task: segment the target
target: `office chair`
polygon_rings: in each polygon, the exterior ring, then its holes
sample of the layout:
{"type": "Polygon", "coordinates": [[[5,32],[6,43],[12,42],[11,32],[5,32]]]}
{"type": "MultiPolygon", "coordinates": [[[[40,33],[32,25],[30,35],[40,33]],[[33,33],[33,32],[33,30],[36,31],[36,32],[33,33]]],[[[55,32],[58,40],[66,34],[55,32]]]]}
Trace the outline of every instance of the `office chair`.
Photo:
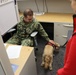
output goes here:
{"type": "MultiPolygon", "coordinates": [[[[38,32],[36,31],[32,33],[30,34],[32,35],[30,35],[33,40],[33,44],[35,57],[35,61],[37,61],[37,57],[36,56],[38,48],[37,37],[38,32]]],[[[11,29],[7,32],[12,35],[10,36],[12,37],[13,36],[13,32],[17,30],[15,29],[11,29]]]]}
{"type": "Polygon", "coordinates": [[[11,37],[13,36],[13,32],[17,31],[15,30],[17,29],[13,28],[9,30],[8,29],[7,33],[10,33],[11,37]]]}
{"type": "MultiPolygon", "coordinates": [[[[31,35],[30,35],[33,40],[33,45],[35,54],[36,56],[36,52],[38,49],[37,36],[38,32],[37,31],[33,31],[35,32],[31,33],[31,35]]],[[[17,31],[15,30],[17,29],[13,28],[11,29],[6,33],[8,33],[12,36],[11,37],[13,36],[13,32],[17,31]]]]}
{"type": "Polygon", "coordinates": [[[34,49],[35,55],[36,57],[36,52],[38,49],[37,37],[38,32],[36,31],[30,34],[32,35],[30,35],[32,38],[34,42],[34,49]]]}

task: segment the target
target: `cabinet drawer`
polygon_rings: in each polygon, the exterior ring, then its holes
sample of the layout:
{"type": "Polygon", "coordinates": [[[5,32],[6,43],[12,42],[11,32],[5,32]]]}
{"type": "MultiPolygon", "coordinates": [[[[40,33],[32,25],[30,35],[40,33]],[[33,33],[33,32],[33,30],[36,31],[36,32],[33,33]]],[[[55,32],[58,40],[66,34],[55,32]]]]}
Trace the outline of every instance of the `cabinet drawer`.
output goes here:
{"type": "Polygon", "coordinates": [[[73,30],[73,25],[69,23],[54,23],[54,41],[58,42],[61,46],[62,45],[66,42],[68,30],[73,30]]]}

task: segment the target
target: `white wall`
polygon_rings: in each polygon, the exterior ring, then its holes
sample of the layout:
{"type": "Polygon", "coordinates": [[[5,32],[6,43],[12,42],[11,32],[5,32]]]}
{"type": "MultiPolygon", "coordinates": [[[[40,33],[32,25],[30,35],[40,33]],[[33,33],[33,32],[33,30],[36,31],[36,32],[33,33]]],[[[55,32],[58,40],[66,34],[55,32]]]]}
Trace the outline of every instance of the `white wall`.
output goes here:
{"type": "MultiPolygon", "coordinates": [[[[47,5],[48,9],[48,12],[52,12],[65,13],[73,13],[73,10],[71,9],[70,2],[67,0],[46,0],[47,5]]],[[[23,12],[26,8],[30,8],[34,11],[37,12],[38,11],[36,5],[35,0],[25,0],[23,1],[18,1],[18,6],[21,12],[22,11],[23,12]]],[[[40,12],[44,11],[47,12],[46,7],[45,5],[44,8],[43,9],[43,1],[45,0],[36,0],[38,5],[39,10],[40,12]]],[[[45,1],[44,3],[45,4],[45,1]]]]}

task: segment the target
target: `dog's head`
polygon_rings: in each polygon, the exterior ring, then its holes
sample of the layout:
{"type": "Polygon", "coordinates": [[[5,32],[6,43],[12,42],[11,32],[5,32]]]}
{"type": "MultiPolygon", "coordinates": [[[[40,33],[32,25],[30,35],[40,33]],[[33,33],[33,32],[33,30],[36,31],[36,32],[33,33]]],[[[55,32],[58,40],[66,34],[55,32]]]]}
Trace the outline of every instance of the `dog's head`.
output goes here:
{"type": "Polygon", "coordinates": [[[54,51],[57,52],[59,52],[60,45],[57,43],[55,43],[56,46],[54,51]]]}
{"type": "Polygon", "coordinates": [[[51,61],[51,57],[49,55],[45,55],[44,60],[44,68],[47,69],[48,68],[51,61]]]}
{"type": "Polygon", "coordinates": [[[55,42],[55,44],[54,44],[50,42],[49,42],[46,44],[54,47],[52,48],[59,49],[60,47],[60,45],[59,44],[55,42]]]}

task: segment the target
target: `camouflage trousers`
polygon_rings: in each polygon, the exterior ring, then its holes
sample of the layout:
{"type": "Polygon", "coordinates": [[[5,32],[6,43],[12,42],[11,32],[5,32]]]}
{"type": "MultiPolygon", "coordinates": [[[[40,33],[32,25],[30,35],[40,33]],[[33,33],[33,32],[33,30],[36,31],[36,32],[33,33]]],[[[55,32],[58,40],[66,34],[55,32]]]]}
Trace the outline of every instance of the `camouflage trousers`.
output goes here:
{"type": "Polygon", "coordinates": [[[19,39],[17,35],[14,35],[5,43],[14,44],[25,46],[33,46],[33,39],[30,38],[32,37],[21,39],[19,39]]]}

